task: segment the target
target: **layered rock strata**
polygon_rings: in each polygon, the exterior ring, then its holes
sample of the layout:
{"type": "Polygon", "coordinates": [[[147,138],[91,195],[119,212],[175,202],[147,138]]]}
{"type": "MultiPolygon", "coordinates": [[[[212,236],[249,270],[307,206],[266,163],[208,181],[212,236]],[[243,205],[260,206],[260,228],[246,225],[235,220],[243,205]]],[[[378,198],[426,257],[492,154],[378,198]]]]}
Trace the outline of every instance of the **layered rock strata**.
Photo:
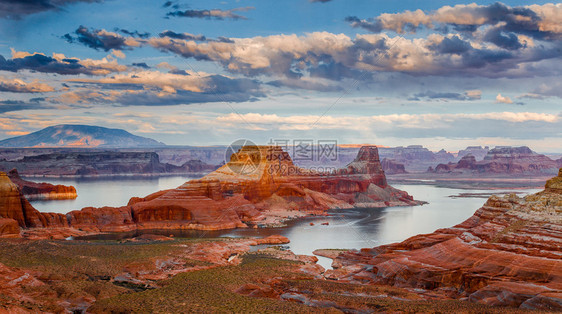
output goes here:
{"type": "Polygon", "coordinates": [[[337,208],[403,206],[421,204],[405,192],[395,189],[387,184],[379,159],[376,147],[363,147],[355,160],[346,167],[331,173],[322,173],[296,167],[287,153],[277,146],[245,146],[232,156],[230,162],[201,179],[190,181],[175,189],[155,193],[144,198],[132,198],[127,206],[116,208],[87,208],[69,213],[69,223],[73,227],[94,232],[121,231],[136,229],[189,229],[214,230],[247,227],[248,223],[255,224],[274,222],[267,219],[270,214],[284,212],[279,216],[298,216],[304,213],[315,213],[337,208]]]}
{"type": "Polygon", "coordinates": [[[52,213],[42,213],[33,208],[21,192],[17,185],[12,182],[6,173],[0,171],[0,218],[4,218],[0,222],[0,235],[5,234],[15,234],[14,229],[14,220],[20,228],[63,227],[68,227],[67,219],[65,215],[52,213]]]}
{"type": "Polygon", "coordinates": [[[501,198],[493,196],[466,221],[451,228],[440,229],[431,234],[417,235],[402,242],[358,251],[352,251],[340,254],[334,261],[335,270],[327,271],[328,278],[363,283],[380,283],[403,287],[416,288],[418,292],[429,295],[438,295],[454,298],[467,298],[471,301],[492,305],[512,306],[527,309],[562,310],[562,168],[558,176],[548,181],[544,191],[522,198],[512,195],[501,198]]]}
{"type": "Polygon", "coordinates": [[[35,200],[39,199],[46,200],[69,199],[75,199],[77,195],[75,187],[62,185],[55,185],[48,183],[38,183],[29,181],[22,179],[16,169],[13,169],[8,172],[8,176],[13,183],[17,185],[23,195],[29,200],[35,200]]]}
{"type": "MultiPolygon", "coordinates": [[[[377,207],[418,205],[424,203],[415,200],[409,195],[388,185],[379,158],[377,148],[373,146],[362,147],[355,160],[344,168],[328,173],[324,173],[296,167],[287,153],[277,146],[245,146],[232,156],[229,163],[201,179],[190,181],[175,189],[156,192],[143,198],[133,197],[127,206],[119,207],[86,208],[68,213],[63,221],[72,227],[86,232],[116,232],[140,229],[186,229],[215,230],[245,227],[249,224],[256,225],[278,224],[283,219],[311,214],[323,214],[329,209],[360,207],[377,207]]],[[[25,224],[21,227],[50,227],[49,223],[30,225],[25,224]]],[[[64,222],[52,225],[57,227],[64,222]]],[[[61,218],[53,216],[54,220],[61,218]]],[[[29,211],[36,215],[36,211],[29,211]]]]}
{"type": "Polygon", "coordinates": [[[489,150],[483,160],[477,160],[475,156],[468,154],[462,157],[457,163],[439,164],[434,169],[428,169],[428,172],[445,173],[453,172],[466,173],[491,174],[514,174],[537,173],[546,172],[551,173],[556,170],[559,166],[557,162],[544,155],[533,152],[532,150],[525,146],[519,147],[500,147],[489,150]]]}

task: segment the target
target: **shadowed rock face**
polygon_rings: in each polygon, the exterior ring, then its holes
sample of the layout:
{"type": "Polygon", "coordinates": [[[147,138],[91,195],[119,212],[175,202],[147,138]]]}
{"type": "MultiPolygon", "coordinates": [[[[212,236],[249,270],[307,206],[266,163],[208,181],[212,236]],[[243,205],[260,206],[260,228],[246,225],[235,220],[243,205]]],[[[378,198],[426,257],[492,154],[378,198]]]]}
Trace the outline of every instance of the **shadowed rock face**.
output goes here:
{"type": "Polygon", "coordinates": [[[404,164],[402,164],[390,159],[384,158],[381,163],[382,167],[385,172],[385,174],[404,174],[408,172],[406,172],[404,164]]]}
{"type": "Polygon", "coordinates": [[[101,151],[85,150],[83,151],[67,151],[27,156],[17,160],[5,161],[0,161],[0,169],[8,169],[17,168],[19,173],[30,176],[99,176],[121,174],[151,174],[172,173],[209,172],[216,169],[216,166],[206,164],[198,160],[190,160],[179,166],[159,162],[159,156],[156,152],[138,151],[101,151]]]}
{"type": "Polygon", "coordinates": [[[557,162],[544,155],[540,154],[534,152],[526,146],[520,147],[497,147],[489,151],[483,160],[477,161],[473,155],[470,154],[464,155],[458,163],[438,164],[434,170],[429,172],[445,173],[454,171],[457,172],[482,173],[487,174],[511,174],[536,173],[555,170],[558,166],[557,162]]]}
{"type": "Polygon", "coordinates": [[[417,235],[402,242],[359,251],[342,253],[333,261],[337,269],[328,275],[343,280],[367,283],[381,283],[404,287],[421,288],[423,293],[436,293],[454,298],[468,297],[470,301],[494,305],[504,305],[530,309],[562,310],[562,168],[558,176],[548,181],[544,191],[522,198],[512,195],[501,198],[493,196],[465,222],[451,228],[440,229],[431,234],[417,235]]]}
{"type": "Polygon", "coordinates": [[[247,227],[247,223],[256,224],[279,223],[270,219],[273,213],[285,217],[324,212],[332,208],[405,206],[422,204],[403,191],[398,190],[388,185],[379,160],[377,147],[362,147],[356,159],[347,166],[332,173],[322,173],[296,167],[287,153],[279,147],[271,146],[245,146],[231,156],[231,160],[225,165],[201,179],[190,181],[175,189],[157,192],[143,198],[132,198],[127,206],[120,207],[86,208],[68,213],[67,216],[70,226],[86,231],[97,232],[127,231],[137,229],[189,229],[214,230],[247,227]]]}

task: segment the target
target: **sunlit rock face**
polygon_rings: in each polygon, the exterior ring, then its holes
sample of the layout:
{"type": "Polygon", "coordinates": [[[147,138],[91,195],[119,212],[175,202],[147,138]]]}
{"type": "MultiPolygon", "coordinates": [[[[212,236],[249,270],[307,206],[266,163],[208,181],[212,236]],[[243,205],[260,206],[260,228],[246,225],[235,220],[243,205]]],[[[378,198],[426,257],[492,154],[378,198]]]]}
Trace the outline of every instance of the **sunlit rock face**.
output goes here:
{"type": "Polygon", "coordinates": [[[46,183],[37,183],[25,180],[21,178],[17,170],[13,168],[8,174],[8,176],[13,183],[17,185],[19,189],[26,199],[31,200],[41,199],[45,200],[66,199],[75,199],[77,195],[75,187],[71,186],[57,185],[46,183]]]}
{"type": "Polygon", "coordinates": [[[426,294],[438,294],[453,298],[467,297],[470,301],[493,305],[504,305],[529,309],[562,310],[562,168],[558,176],[548,181],[544,191],[522,198],[512,195],[501,198],[493,196],[466,221],[451,228],[440,229],[430,234],[414,236],[402,242],[359,251],[343,253],[335,259],[334,264],[338,269],[328,274],[338,279],[366,283],[380,283],[422,289],[416,291],[426,294]]]}
{"type": "Polygon", "coordinates": [[[15,220],[21,228],[46,227],[67,227],[68,225],[65,215],[50,213],[41,213],[34,208],[21,193],[17,185],[12,182],[6,173],[0,171],[0,218],[7,218],[15,220]]]}
{"type": "Polygon", "coordinates": [[[254,225],[276,223],[271,218],[274,212],[278,219],[317,213],[336,208],[404,206],[421,204],[405,192],[395,189],[388,185],[379,160],[377,148],[373,146],[362,147],[356,159],[345,168],[326,173],[296,167],[287,153],[277,146],[244,146],[236,153],[232,155],[230,161],[219,169],[200,179],[190,181],[175,189],[158,192],[143,198],[132,198],[127,206],[121,207],[87,208],[67,214],[72,227],[95,232],[102,231],[122,231],[136,229],[189,229],[212,230],[246,227],[250,224],[254,225]]]}

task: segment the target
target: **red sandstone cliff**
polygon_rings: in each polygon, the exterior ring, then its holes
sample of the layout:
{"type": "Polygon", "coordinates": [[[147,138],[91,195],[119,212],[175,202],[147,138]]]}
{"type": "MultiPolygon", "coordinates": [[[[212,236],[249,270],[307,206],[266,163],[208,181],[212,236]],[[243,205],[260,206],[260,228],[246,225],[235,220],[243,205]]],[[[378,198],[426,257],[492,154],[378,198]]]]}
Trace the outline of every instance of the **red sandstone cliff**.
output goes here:
{"type": "Polygon", "coordinates": [[[562,168],[558,176],[548,181],[544,191],[522,198],[512,195],[501,198],[493,196],[466,221],[451,228],[440,229],[431,234],[418,235],[398,243],[343,253],[335,259],[334,264],[338,269],[328,272],[327,277],[362,283],[378,283],[415,288],[417,292],[428,295],[436,294],[454,298],[466,298],[470,301],[493,305],[504,305],[529,309],[562,310],[562,168]]]}
{"type": "Polygon", "coordinates": [[[61,214],[49,213],[40,213],[33,207],[21,193],[17,185],[12,182],[6,173],[0,171],[0,218],[4,218],[0,222],[0,237],[3,234],[15,234],[14,229],[14,221],[19,227],[26,228],[57,227],[68,227],[66,216],[61,214]]]}
{"type": "Polygon", "coordinates": [[[66,214],[70,227],[91,232],[110,232],[140,229],[189,229],[212,230],[246,227],[248,223],[255,224],[270,224],[278,222],[284,218],[299,216],[314,213],[321,213],[333,208],[405,206],[422,204],[403,191],[398,190],[388,185],[381,165],[376,146],[362,147],[355,160],[346,167],[333,173],[321,173],[296,167],[287,153],[279,147],[271,146],[245,146],[232,156],[230,162],[203,178],[190,181],[175,189],[157,192],[143,198],[132,198],[127,206],[120,207],[86,208],[66,214]]]}
{"type": "Polygon", "coordinates": [[[25,180],[20,177],[18,172],[16,169],[12,169],[12,170],[8,172],[8,176],[12,182],[18,186],[21,192],[28,200],[39,199],[51,200],[58,199],[75,199],[77,195],[75,187],[71,186],[58,185],[54,185],[49,183],[37,183],[25,180]]]}

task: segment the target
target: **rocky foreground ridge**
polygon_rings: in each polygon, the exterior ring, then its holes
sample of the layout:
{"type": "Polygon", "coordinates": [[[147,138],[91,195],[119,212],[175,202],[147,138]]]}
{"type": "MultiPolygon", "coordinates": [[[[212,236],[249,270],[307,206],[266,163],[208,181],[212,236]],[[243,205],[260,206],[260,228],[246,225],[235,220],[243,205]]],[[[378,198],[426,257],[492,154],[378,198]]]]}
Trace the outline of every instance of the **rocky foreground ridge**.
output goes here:
{"type": "Polygon", "coordinates": [[[245,146],[232,156],[230,162],[201,179],[190,181],[175,189],[160,191],[143,198],[133,197],[127,206],[120,207],[86,208],[66,214],[39,213],[31,206],[5,174],[2,177],[2,204],[0,208],[0,217],[15,220],[21,228],[36,228],[22,233],[27,237],[63,237],[79,233],[117,232],[141,229],[184,229],[217,230],[252,226],[278,224],[286,219],[312,214],[325,214],[327,209],[358,207],[380,207],[418,205],[424,203],[415,200],[409,195],[388,185],[375,145],[362,147],[355,160],[346,167],[330,173],[322,173],[296,167],[287,153],[277,146],[245,146]]]}
{"type": "Polygon", "coordinates": [[[522,198],[512,195],[501,198],[493,196],[471,217],[462,223],[451,228],[440,229],[431,234],[417,235],[399,243],[342,253],[334,261],[335,270],[326,271],[325,277],[351,282],[385,284],[400,287],[415,288],[417,292],[427,296],[438,296],[457,299],[463,299],[484,304],[510,306],[527,309],[562,310],[562,168],[558,176],[548,181],[544,191],[522,198]]]}

